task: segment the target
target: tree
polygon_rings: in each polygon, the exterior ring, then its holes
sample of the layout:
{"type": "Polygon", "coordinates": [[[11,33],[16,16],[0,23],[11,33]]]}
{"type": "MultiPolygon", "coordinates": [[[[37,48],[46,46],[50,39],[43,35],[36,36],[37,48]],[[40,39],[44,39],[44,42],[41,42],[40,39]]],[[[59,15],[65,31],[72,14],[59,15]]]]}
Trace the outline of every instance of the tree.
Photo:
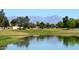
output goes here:
{"type": "Polygon", "coordinates": [[[70,28],[73,29],[76,25],[76,23],[74,19],[73,18],[69,18],[71,19],[67,21],[67,28],[70,29],[70,28]]]}
{"type": "Polygon", "coordinates": [[[37,21],[36,24],[36,26],[39,26],[40,24],[41,23],[37,21]]]}
{"type": "Polygon", "coordinates": [[[33,23],[29,23],[29,27],[31,28],[35,28],[37,26],[33,23]]]}
{"type": "Polygon", "coordinates": [[[45,28],[45,23],[44,22],[40,22],[39,26],[41,29],[45,28]]]}
{"type": "Polygon", "coordinates": [[[79,19],[75,20],[76,22],[76,28],[79,28],[79,19]]]}
{"type": "Polygon", "coordinates": [[[15,26],[17,23],[16,19],[14,19],[10,22],[11,24],[11,26],[15,26]]]}
{"type": "Polygon", "coordinates": [[[2,24],[4,20],[5,15],[3,11],[3,8],[0,12],[0,27],[3,27],[3,24],[2,24]]]}
{"type": "Polygon", "coordinates": [[[6,16],[5,15],[3,8],[0,12],[0,27],[4,27],[4,30],[6,26],[7,28],[9,26],[9,22],[6,16]]]}
{"type": "Polygon", "coordinates": [[[4,29],[9,26],[9,22],[6,16],[5,18],[2,23],[2,24],[4,28],[4,29]]]}
{"type": "Polygon", "coordinates": [[[29,24],[30,18],[29,20],[28,16],[24,17],[17,17],[17,21],[16,19],[17,23],[17,25],[21,28],[22,26],[25,30],[25,28],[29,28],[29,24]]]}
{"type": "Polygon", "coordinates": [[[70,17],[66,16],[63,18],[64,28],[67,28],[67,21],[70,19],[68,18],[70,17]]]}
{"type": "Polygon", "coordinates": [[[29,29],[30,27],[30,20],[28,16],[25,16],[23,21],[24,21],[23,29],[24,27],[24,29],[27,28],[29,29]]]}
{"type": "Polygon", "coordinates": [[[64,27],[64,23],[62,22],[58,22],[57,27],[62,28],[64,27]]]}
{"type": "Polygon", "coordinates": [[[53,28],[55,27],[55,24],[50,24],[50,27],[53,28]]]}
{"type": "Polygon", "coordinates": [[[46,25],[46,28],[50,28],[51,26],[48,22],[46,25]]]}

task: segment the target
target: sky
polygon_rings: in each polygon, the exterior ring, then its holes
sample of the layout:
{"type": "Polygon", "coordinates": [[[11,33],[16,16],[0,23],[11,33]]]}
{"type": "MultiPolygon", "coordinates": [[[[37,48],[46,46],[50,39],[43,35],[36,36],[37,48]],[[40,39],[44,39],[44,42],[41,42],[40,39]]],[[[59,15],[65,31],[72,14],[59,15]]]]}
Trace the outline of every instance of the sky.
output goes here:
{"type": "Polygon", "coordinates": [[[4,9],[5,12],[7,17],[14,16],[51,16],[55,15],[65,17],[63,16],[68,16],[72,18],[79,18],[79,9],[4,9]]]}

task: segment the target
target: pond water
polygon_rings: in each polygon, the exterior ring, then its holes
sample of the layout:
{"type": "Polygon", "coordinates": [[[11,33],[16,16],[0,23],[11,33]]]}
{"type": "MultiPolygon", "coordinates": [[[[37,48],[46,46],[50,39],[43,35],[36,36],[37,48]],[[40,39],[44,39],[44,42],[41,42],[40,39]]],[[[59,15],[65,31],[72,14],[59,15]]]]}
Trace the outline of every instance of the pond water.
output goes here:
{"type": "Polygon", "coordinates": [[[68,36],[64,37],[65,36],[28,36],[30,37],[25,37],[19,40],[21,40],[21,41],[9,43],[7,43],[4,45],[5,44],[0,45],[0,49],[5,50],[79,50],[79,37],[71,36],[66,37],[68,36]]]}

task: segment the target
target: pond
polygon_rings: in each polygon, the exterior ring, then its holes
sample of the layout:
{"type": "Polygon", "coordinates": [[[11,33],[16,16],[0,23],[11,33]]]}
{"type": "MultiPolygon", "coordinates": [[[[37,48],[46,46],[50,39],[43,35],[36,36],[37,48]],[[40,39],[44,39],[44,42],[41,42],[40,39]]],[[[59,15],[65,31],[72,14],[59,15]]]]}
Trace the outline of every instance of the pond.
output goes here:
{"type": "MultiPolygon", "coordinates": [[[[67,37],[63,36],[53,36],[50,35],[46,36],[32,36],[21,38],[22,39],[15,41],[17,42],[9,42],[11,43],[7,42],[9,43],[5,42],[5,45],[4,43],[0,43],[0,49],[3,50],[79,50],[79,37],[71,36],[65,36],[67,37]]],[[[0,41],[1,41],[1,40],[0,39],[0,41]]],[[[5,40],[4,39],[4,41],[5,41],[5,40]]]]}

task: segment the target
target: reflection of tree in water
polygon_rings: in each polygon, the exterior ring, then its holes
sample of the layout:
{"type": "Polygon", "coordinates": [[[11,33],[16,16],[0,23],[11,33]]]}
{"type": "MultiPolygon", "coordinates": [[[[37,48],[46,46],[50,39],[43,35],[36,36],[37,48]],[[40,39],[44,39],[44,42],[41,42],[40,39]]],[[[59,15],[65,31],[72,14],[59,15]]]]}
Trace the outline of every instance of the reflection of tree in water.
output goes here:
{"type": "Polygon", "coordinates": [[[16,47],[26,47],[26,49],[29,45],[31,40],[35,39],[36,37],[38,41],[39,39],[42,40],[47,36],[36,36],[38,37],[32,36],[28,36],[30,37],[25,37],[17,40],[16,38],[16,41],[9,41],[13,39],[8,40],[4,41],[6,40],[2,41],[0,41],[1,42],[0,45],[0,49],[2,50],[6,49],[7,45],[11,44],[16,45],[18,46],[16,47]]]}
{"type": "Polygon", "coordinates": [[[3,39],[0,39],[0,50],[5,50],[8,45],[10,44],[17,45],[17,47],[28,47],[30,43],[30,40],[34,39],[36,37],[31,36],[30,37],[26,37],[19,39],[14,40],[10,39],[5,39],[7,38],[3,39]]]}
{"type": "Polygon", "coordinates": [[[45,38],[45,40],[51,38],[49,37],[53,37],[50,35],[41,35],[36,37],[37,39],[37,41],[43,41],[45,38]]]}
{"type": "Polygon", "coordinates": [[[11,39],[10,37],[6,36],[0,36],[0,50],[4,50],[7,46],[8,43],[10,43],[12,42],[8,40],[11,39]]]}
{"type": "MultiPolygon", "coordinates": [[[[51,37],[51,39],[55,36],[47,35],[48,36],[42,35],[44,36],[35,36],[37,37],[33,36],[25,37],[18,40],[16,38],[16,42],[14,39],[14,41],[6,40],[7,41],[3,40],[0,40],[0,49],[2,50],[6,49],[6,48],[8,44],[13,44],[18,46],[16,47],[24,47],[28,48],[28,47],[32,40],[36,39],[36,41],[42,41],[47,39],[48,41],[51,37]]],[[[58,36],[58,40],[63,42],[63,44],[67,46],[72,45],[72,46],[76,44],[79,44],[79,37],[71,36],[72,37],[68,36],[64,37],[65,36],[58,36]]]]}
{"type": "Polygon", "coordinates": [[[5,41],[1,40],[0,41],[0,50],[5,50],[8,44],[9,45],[10,44],[17,45],[17,47],[24,47],[22,46],[27,47],[28,47],[30,42],[30,40],[33,40],[31,39],[35,37],[29,36],[31,37],[26,37],[19,39],[17,39],[13,41],[12,39],[8,40],[3,40],[5,41]],[[11,42],[11,40],[12,40],[12,41],[11,42]]]}
{"type": "Polygon", "coordinates": [[[45,37],[46,39],[46,36],[42,35],[44,36],[41,35],[36,37],[37,41],[43,41],[45,37]]]}
{"type": "Polygon", "coordinates": [[[5,40],[3,39],[4,40],[0,39],[0,50],[5,50],[7,46],[7,45],[11,43],[12,42],[6,39],[5,40]]]}
{"type": "Polygon", "coordinates": [[[6,45],[0,45],[0,50],[6,50],[4,49],[8,46],[6,45]]]}
{"type": "Polygon", "coordinates": [[[68,36],[66,37],[62,36],[59,36],[59,40],[64,42],[62,43],[67,46],[72,45],[72,46],[76,44],[79,44],[79,37],[71,36],[72,37],[68,36]]]}
{"type": "Polygon", "coordinates": [[[31,39],[35,37],[31,36],[29,37],[25,37],[20,39],[21,41],[14,44],[17,45],[19,47],[26,47],[27,48],[29,46],[30,42],[30,40],[33,40],[31,39]]]}
{"type": "MultiPolygon", "coordinates": [[[[19,42],[18,41],[17,46],[24,47],[22,46],[28,47],[30,43],[30,41],[36,38],[38,42],[40,40],[41,41],[45,40],[46,37],[47,41],[50,37],[54,37],[50,35],[45,36],[43,35],[44,36],[39,35],[41,36],[37,36],[35,37],[33,36],[22,38],[22,41],[19,42]]],[[[72,46],[76,44],[79,44],[79,37],[71,36],[65,36],[67,37],[62,36],[58,36],[58,40],[61,41],[63,41],[63,44],[67,46],[72,45],[72,46]]]]}
{"type": "Polygon", "coordinates": [[[24,47],[28,48],[28,47],[31,42],[30,41],[35,39],[35,37],[38,42],[39,40],[42,41],[46,38],[51,37],[49,36],[42,35],[44,36],[39,35],[41,36],[33,36],[25,37],[20,39],[21,41],[14,43],[13,44],[18,46],[19,47],[24,47]]]}

